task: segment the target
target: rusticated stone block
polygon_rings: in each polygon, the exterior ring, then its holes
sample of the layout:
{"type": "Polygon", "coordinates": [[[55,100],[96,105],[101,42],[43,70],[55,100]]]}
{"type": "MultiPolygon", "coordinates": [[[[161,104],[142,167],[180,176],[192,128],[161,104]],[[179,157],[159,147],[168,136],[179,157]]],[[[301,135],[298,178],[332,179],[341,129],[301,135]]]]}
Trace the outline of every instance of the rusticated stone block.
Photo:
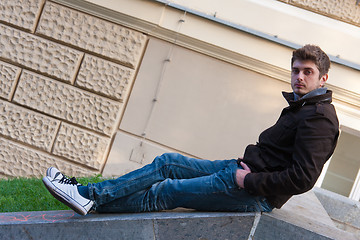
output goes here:
{"type": "Polygon", "coordinates": [[[14,101],[20,104],[50,115],[110,136],[113,132],[118,118],[121,103],[87,92],[67,84],[48,78],[26,71],[24,71],[20,78],[14,97],[14,101]]]}
{"type": "Polygon", "coordinates": [[[39,152],[21,145],[2,138],[0,138],[0,171],[3,175],[7,176],[20,177],[37,177],[44,176],[47,168],[51,166],[54,166],[60,170],[65,174],[69,176],[92,176],[96,174],[96,172],[91,171],[73,164],[69,163],[54,157],[45,153],[39,152]]]}
{"type": "Polygon", "coordinates": [[[310,0],[278,0],[280,1],[288,3],[292,5],[312,11],[329,17],[338,19],[349,23],[354,24],[360,26],[360,7],[356,5],[356,0],[339,0],[335,1],[323,0],[314,1],[310,0]]]}
{"type": "Polygon", "coordinates": [[[0,61],[0,98],[4,98],[5,99],[10,100],[16,84],[16,82],[21,71],[21,69],[17,67],[10,65],[0,61]]]}
{"type": "Polygon", "coordinates": [[[2,135],[24,143],[29,144],[42,149],[50,152],[52,145],[59,127],[60,121],[50,118],[44,115],[39,114],[29,110],[30,109],[23,108],[8,102],[0,100],[0,134],[2,135]]]}
{"type": "Polygon", "coordinates": [[[134,68],[136,67],[141,56],[146,42],[146,36],[143,34],[120,26],[115,24],[80,12],[51,2],[46,2],[37,31],[38,34],[45,35],[54,39],[76,46],[112,59],[127,66],[134,68]]]}
{"type": "Polygon", "coordinates": [[[123,100],[126,98],[129,88],[134,76],[134,71],[130,69],[114,63],[89,55],[85,55],[85,57],[81,65],[79,73],[75,83],[78,86],[100,94],[105,95],[111,98],[118,100],[123,100]]]}
{"type": "Polygon", "coordinates": [[[95,134],[73,126],[65,123],[62,123],[57,137],[54,145],[53,154],[63,157],[99,170],[103,163],[104,159],[105,152],[110,142],[110,138],[106,137],[102,137],[95,134]]]}
{"type": "Polygon", "coordinates": [[[73,82],[79,66],[83,53],[61,45],[35,36],[4,25],[0,25],[0,58],[6,59],[9,61],[22,65],[49,76],[55,77],[67,82],[73,82]]]}
{"type": "Polygon", "coordinates": [[[35,28],[36,22],[39,16],[44,0],[2,0],[0,6],[0,21],[1,21],[15,25],[31,31],[35,28]]]}

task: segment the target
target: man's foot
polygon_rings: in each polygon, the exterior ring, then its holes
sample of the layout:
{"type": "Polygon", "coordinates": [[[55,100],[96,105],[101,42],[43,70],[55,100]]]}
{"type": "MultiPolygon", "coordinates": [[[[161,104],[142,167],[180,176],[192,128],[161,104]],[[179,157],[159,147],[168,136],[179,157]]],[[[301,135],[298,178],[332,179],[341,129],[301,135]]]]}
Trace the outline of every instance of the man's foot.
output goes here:
{"type": "Polygon", "coordinates": [[[82,215],[86,215],[90,210],[94,203],[94,202],[89,199],[82,197],[79,193],[77,187],[79,184],[75,178],[69,178],[64,175],[58,170],[52,167],[47,170],[47,176],[43,177],[43,182],[46,187],[51,194],[57,199],[72,209],[76,212],[82,215]]]}

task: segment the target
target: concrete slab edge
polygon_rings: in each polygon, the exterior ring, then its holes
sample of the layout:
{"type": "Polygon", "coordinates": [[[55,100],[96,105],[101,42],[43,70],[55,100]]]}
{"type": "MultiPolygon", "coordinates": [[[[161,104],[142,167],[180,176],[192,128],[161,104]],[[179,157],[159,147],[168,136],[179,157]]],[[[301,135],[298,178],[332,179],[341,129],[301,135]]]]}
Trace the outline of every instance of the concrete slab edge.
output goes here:
{"type": "Polygon", "coordinates": [[[102,239],[149,239],[166,240],[170,239],[174,240],[181,239],[258,239],[275,239],[279,240],[286,239],[314,239],[318,240],[339,239],[355,239],[352,234],[336,229],[325,229],[330,234],[324,234],[324,225],[312,223],[313,226],[318,226],[318,228],[309,229],[290,223],[283,219],[279,219],[276,215],[255,213],[193,212],[164,212],[129,214],[90,214],[86,216],[81,216],[71,211],[52,211],[47,212],[1,213],[0,214],[0,239],[19,239],[23,240],[30,239],[91,239],[95,236],[102,236],[102,239]]]}

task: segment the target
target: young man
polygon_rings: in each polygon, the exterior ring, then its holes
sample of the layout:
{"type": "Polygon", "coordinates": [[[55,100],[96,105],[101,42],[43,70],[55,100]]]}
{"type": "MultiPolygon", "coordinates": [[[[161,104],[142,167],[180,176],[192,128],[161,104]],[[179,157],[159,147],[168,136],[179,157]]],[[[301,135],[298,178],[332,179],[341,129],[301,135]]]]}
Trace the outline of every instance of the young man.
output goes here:
{"type": "Polygon", "coordinates": [[[155,158],[152,163],[118,178],[84,186],[79,185],[74,178],[69,179],[55,168],[49,168],[43,181],[51,194],[77,212],[84,215],[91,210],[98,212],[140,212],[165,210],[180,207],[190,208],[202,211],[239,211],[243,212],[256,211],[270,212],[274,208],[280,208],[292,195],[304,193],[312,188],[320,174],[324,164],[334,151],[339,133],[337,116],[332,104],[332,92],[324,88],[330,66],[329,57],[317,46],[307,45],[294,51],[291,63],[291,84],[293,92],[283,94],[289,105],[282,112],[277,122],[271,127],[260,134],[258,144],[247,146],[243,158],[228,160],[209,161],[190,158],[174,153],[167,153],[155,158]]]}

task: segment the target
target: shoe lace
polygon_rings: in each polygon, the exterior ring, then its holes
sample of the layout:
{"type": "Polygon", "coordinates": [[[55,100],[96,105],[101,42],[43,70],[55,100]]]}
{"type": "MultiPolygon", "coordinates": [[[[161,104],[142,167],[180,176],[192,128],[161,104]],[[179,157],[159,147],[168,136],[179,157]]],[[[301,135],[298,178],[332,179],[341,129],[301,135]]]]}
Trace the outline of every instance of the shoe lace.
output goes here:
{"type": "Polygon", "coordinates": [[[67,176],[63,175],[63,176],[59,181],[59,183],[61,183],[73,185],[80,185],[77,181],[75,177],[69,178],[67,176]]]}

